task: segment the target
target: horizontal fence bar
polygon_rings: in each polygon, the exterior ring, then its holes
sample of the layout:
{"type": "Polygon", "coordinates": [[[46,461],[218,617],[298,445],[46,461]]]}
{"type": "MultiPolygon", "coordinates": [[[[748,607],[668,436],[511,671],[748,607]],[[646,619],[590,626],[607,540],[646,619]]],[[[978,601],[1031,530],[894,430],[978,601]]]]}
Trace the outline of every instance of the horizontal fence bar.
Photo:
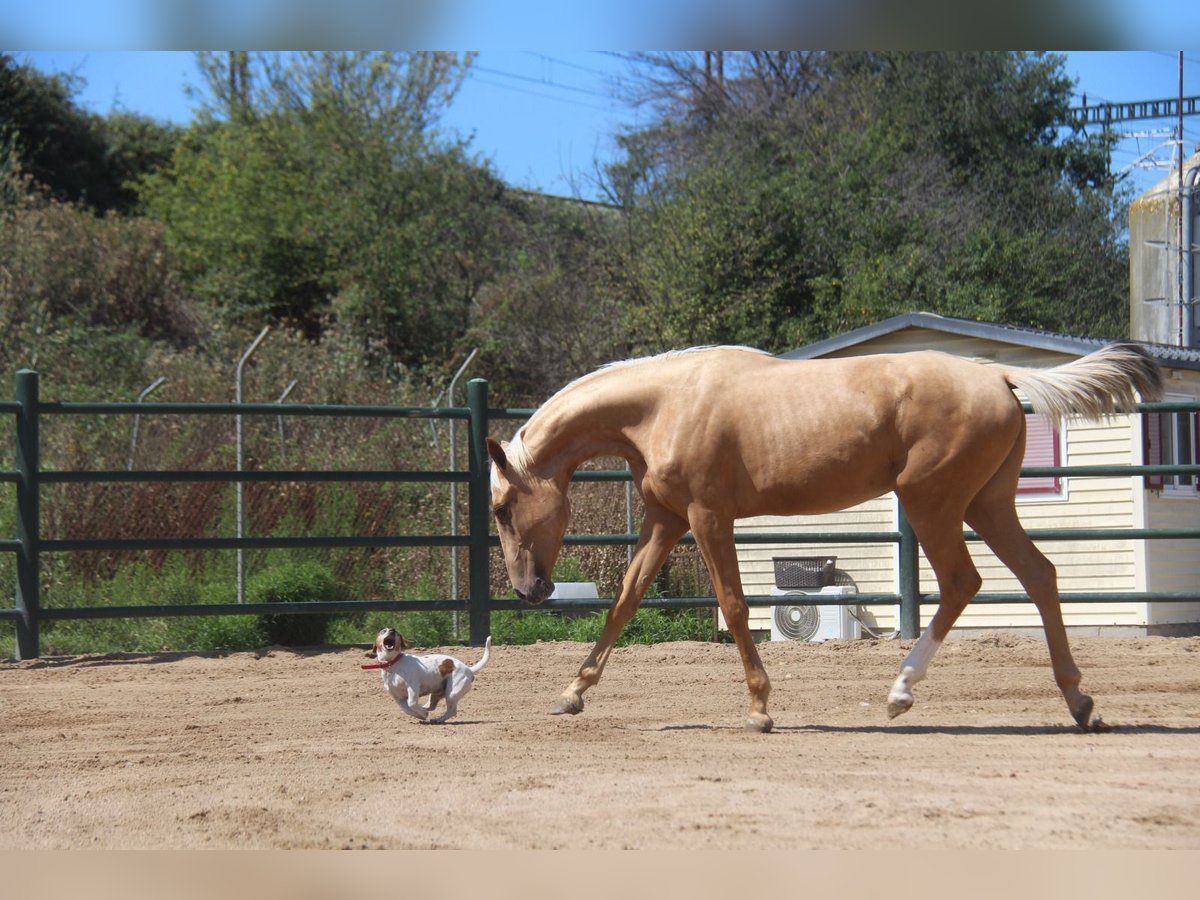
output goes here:
{"type": "MultiPolygon", "coordinates": [[[[1060,541],[1076,540],[1177,539],[1200,538],[1200,528],[1172,527],[1153,528],[1086,528],[1028,529],[1027,533],[1033,540],[1060,541]]],[[[751,533],[737,531],[734,542],[739,545],[779,544],[783,545],[806,544],[838,544],[897,543],[900,539],[899,532],[828,533],[824,532],[780,533],[751,533]]],[[[569,535],[564,538],[564,544],[581,545],[608,545],[635,544],[639,536],[634,533],[600,535],[569,535]]],[[[967,541],[982,541],[976,532],[964,530],[963,535],[967,541]]],[[[689,531],[679,540],[680,544],[694,544],[694,539],[689,531]]]]}
{"type": "MultiPolygon", "coordinates": [[[[306,614],[352,614],[361,612],[464,611],[469,607],[466,599],[419,599],[415,600],[360,600],[172,605],[123,605],[99,607],[42,607],[39,617],[44,620],[90,620],[110,618],[143,618],[185,616],[306,614]]],[[[800,606],[896,606],[902,601],[899,594],[877,593],[822,595],[797,591],[783,595],[748,595],[745,599],[749,607],[800,606]]],[[[1143,602],[1200,602],[1200,590],[1153,592],[1069,592],[1059,596],[1062,604],[1093,604],[1143,602]]],[[[604,611],[612,604],[612,598],[567,598],[548,601],[534,608],[522,601],[508,598],[495,598],[488,602],[493,610],[528,612],[604,611]]],[[[717,609],[716,599],[710,596],[645,598],[642,608],[665,609],[717,609]]],[[[971,604],[1011,604],[1032,603],[1027,594],[1016,592],[981,592],[972,599],[971,604]]],[[[924,606],[937,605],[941,596],[935,592],[919,595],[919,603],[924,606]]],[[[20,613],[12,608],[0,610],[0,620],[15,620],[20,613]]]]}
{"type": "MultiPolygon", "coordinates": [[[[1156,464],[1150,465],[1114,464],[1110,465],[1039,466],[1026,467],[1020,470],[1021,477],[1073,476],[1078,477],[1132,477],[1148,475],[1200,475],[1200,464],[1156,464]]],[[[631,481],[631,473],[626,470],[582,470],[575,473],[573,480],[582,481],[631,481]]]]}
{"type": "MultiPolygon", "coordinates": [[[[1141,592],[1133,591],[1111,592],[1069,592],[1060,594],[1060,602],[1065,604],[1078,603],[1176,602],[1193,602],[1200,601],[1200,588],[1192,591],[1149,591],[1141,592]]],[[[995,604],[1032,602],[1026,593],[1015,592],[981,592],[971,599],[971,603],[995,604]]],[[[930,605],[940,603],[940,593],[934,592],[929,594],[922,594],[920,599],[921,605],[930,605]]]]}
{"type": "MultiPolygon", "coordinates": [[[[893,543],[899,541],[899,532],[826,533],[822,532],[790,533],[739,533],[734,536],[737,544],[791,544],[814,543],[893,543]]],[[[640,536],[634,533],[598,535],[568,535],[564,537],[564,544],[577,545],[607,545],[636,544],[640,536]]],[[[693,535],[688,531],[677,543],[690,545],[695,543],[693,535]]]]}
{"type": "MultiPolygon", "coordinates": [[[[392,535],[388,536],[274,536],[227,538],[42,539],[40,549],[45,552],[149,550],[153,551],[188,550],[389,547],[467,547],[471,541],[469,535],[392,535]]],[[[1098,540],[1159,540],[1200,538],[1199,528],[1110,529],[1029,529],[1031,539],[1043,541],[1098,540]]],[[[736,534],[737,545],[776,544],[840,544],[897,543],[900,539],[899,532],[829,533],[780,533],[736,534]]],[[[567,535],[563,545],[588,546],[635,545],[640,537],[636,533],[598,535],[567,535]]],[[[14,540],[0,540],[0,552],[16,552],[21,544],[14,540]]],[[[964,530],[964,538],[969,541],[981,540],[975,532],[964,530]]],[[[678,542],[687,545],[694,544],[694,537],[688,532],[678,542]]],[[[498,536],[489,535],[489,544],[498,547],[498,536]]]]}
{"type": "MultiPolygon", "coordinates": [[[[1128,539],[1147,540],[1200,538],[1200,528],[1170,527],[1159,527],[1155,528],[1115,528],[1111,529],[1095,528],[1026,529],[1028,536],[1035,541],[1104,540],[1124,540],[1128,539]]],[[[968,540],[976,541],[981,540],[974,531],[964,531],[964,537],[968,540]]]]}
{"type": "Polygon", "coordinates": [[[42,607],[40,617],[45,620],[86,620],[106,618],[143,618],[185,616],[309,614],[350,614],[375,611],[403,612],[408,611],[461,611],[467,608],[467,600],[369,600],[250,603],[147,605],[129,605],[98,607],[42,607]]]}
{"type": "Polygon", "coordinates": [[[1162,464],[1144,465],[1119,464],[1115,465],[1045,466],[1021,468],[1021,477],[1076,476],[1074,477],[1110,477],[1183,474],[1200,475],[1200,464],[1162,464]]]}
{"type": "Polygon", "coordinates": [[[536,409],[534,408],[488,408],[488,415],[489,419],[526,419],[532,416],[536,409]]]}
{"type": "Polygon", "coordinates": [[[46,470],[39,475],[44,483],[200,482],[357,482],[361,481],[430,483],[465,482],[471,473],[465,471],[387,470],[244,470],[239,472],[232,470],[152,470],[136,471],[118,470],[96,471],[62,471],[46,470]]]}
{"type": "MultiPolygon", "coordinates": [[[[466,407],[424,407],[373,405],[337,405],[281,403],[159,402],[111,401],[41,401],[38,412],[62,415],[116,414],[247,415],[347,416],[468,419],[470,414],[466,407]]],[[[1196,411],[1200,405],[1193,401],[1138,402],[1134,411],[1117,413],[1112,415],[1196,411]]],[[[536,412],[535,408],[496,407],[487,409],[489,419],[526,419],[536,412]]],[[[0,401],[0,412],[19,412],[20,406],[16,401],[0,401]]],[[[1034,411],[1026,401],[1022,406],[1026,413],[1034,411]]]]}
{"type": "MultiPolygon", "coordinates": [[[[368,481],[430,483],[467,482],[471,474],[467,471],[390,470],[231,470],[47,470],[40,474],[41,481],[49,483],[190,482],[345,482],[368,481]]],[[[1028,467],[1021,470],[1021,477],[1111,477],[1155,475],[1200,475],[1200,464],[1158,464],[1152,465],[1057,466],[1028,467]]],[[[583,482],[618,482],[632,480],[628,470],[580,470],[572,480],[583,482]]],[[[0,482],[18,483],[20,475],[13,470],[0,470],[0,482]]]]}
{"type": "Polygon", "coordinates": [[[465,407],[417,407],[374,405],[334,405],[283,403],[139,402],[42,401],[39,405],[39,414],[64,415],[220,415],[224,416],[251,415],[322,417],[356,417],[469,419],[469,410],[465,407]]]}
{"type": "MultiPolygon", "coordinates": [[[[846,605],[896,605],[902,600],[898,594],[879,593],[867,594],[839,594],[825,595],[817,593],[791,592],[785,595],[762,595],[746,596],[748,606],[774,606],[782,604],[804,606],[846,605]]],[[[1200,587],[1191,591],[1124,592],[1068,592],[1060,594],[1060,601],[1065,604],[1084,603],[1181,602],[1200,601],[1200,587]]],[[[987,604],[1032,603],[1027,593],[1020,592],[980,592],[971,599],[970,604],[982,603],[987,604]]],[[[923,605],[936,605],[940,600],[940,592],[919,594],[919,602],[923,605]]],[[[685,598],[690,601],[700,598],[685,598]]],[[[699,605],[689,602],[684,605],[699,605]]]]}
{"type": "MultiPolygon", "coordinates": [[[[1200,410],[1200,402],[1188,400],[1189,401],[1168,401],[1140,402],[1136,404],[1133,411],[1125,411],[1113,413],[1103,417],[1104,418],[1142,413],[1185,412],[1200,410]]],[[[1033,413],[1032,405],[1024,400],[1021,405],[1025,413],[1033,413]]]]}
{"type": "Polygon", "coordinates": [[[281,536],[226,538],[151,538],[109,539],[43,539],[39,546],[43,552],[84,551],[175,550],[203,550],[384,547],[464,547],[469,545],[470,537],[466,535],[426,535],[422,536],[358,536],[346,537],[324,536],[281,536]]]}

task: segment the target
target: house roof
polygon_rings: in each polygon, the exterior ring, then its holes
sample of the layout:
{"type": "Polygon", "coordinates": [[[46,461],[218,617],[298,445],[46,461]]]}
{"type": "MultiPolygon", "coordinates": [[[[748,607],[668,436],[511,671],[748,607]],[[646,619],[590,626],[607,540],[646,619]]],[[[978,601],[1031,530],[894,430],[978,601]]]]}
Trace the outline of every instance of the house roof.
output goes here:
{"type": "MultiPolygon", "coordinates": [[[[909,312],[780,354],[781,359],[807,359],[816,358],[909,328],[919,328],[943,333],[977,338],[1020,346],[1082,356],[1116,340],[1129,340],[1072,336],[1038,329],[977,321],[922,312],[909,312]]],[[[1136,341],[1162,365],[1177,368],[1200,370],[1200,349],[1136,341]]]]}

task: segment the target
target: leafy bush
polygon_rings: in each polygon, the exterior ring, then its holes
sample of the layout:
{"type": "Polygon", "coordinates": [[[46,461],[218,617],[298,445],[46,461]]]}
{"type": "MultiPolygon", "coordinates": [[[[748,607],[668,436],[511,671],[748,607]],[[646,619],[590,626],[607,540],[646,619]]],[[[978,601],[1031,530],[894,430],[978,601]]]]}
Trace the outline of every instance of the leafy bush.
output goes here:
{"type": "MultiPolygon", "coordinates": [[[[327,567],[314,561],[296,564],[285,564],[268,569],[250,579],[246,586],[246,599],[248,603],[293,603],[337,599],[339,594],[334,576],[327,567]]],[[[324,643],[330,618],[328,614],[295,613],[291,614],[265,614],[259,617],[261,626],[269,642],[289,646],[304,646],[324,643]]]]}
{"type": "Polygon", "coordinates": [[[224,615],[197,617],[177,617],[167,621],[167,647],[200,651],[222,651],[233,652],[254,649],[268,643],[261,621],[258,617],[242,615],[224,615]]]}
{"type": "MultiPolygon", "coordinates": [[[[418,611],[399,613],[375,611],[367,614],[336,618],[330,625],[328,632],[328,643],[339,645],[371,643],[380,629],[393,626],[415,647],[447,646],[465,643],[465,636],[454,636],[453,613],[436,611],[418,611]]],[[[462,625],[465,634],[466,624],[464,615],[462,625]]]]}
{"type": "MultiPolygon", "coordinates": [[[[492,614],[492,634],[494,642],[500,644],[529,644],[544,640],[561,640],[591,643],[600,637],[607,615],[599,612],[577,618],[569,619],[551,611],[501,611],[492,614]]],[[[622,631],[615,645],[647,644],[681,640],[712,640],[712,614],[706,610],[663,610],[646,608],[638,611],[622,631]]]]}

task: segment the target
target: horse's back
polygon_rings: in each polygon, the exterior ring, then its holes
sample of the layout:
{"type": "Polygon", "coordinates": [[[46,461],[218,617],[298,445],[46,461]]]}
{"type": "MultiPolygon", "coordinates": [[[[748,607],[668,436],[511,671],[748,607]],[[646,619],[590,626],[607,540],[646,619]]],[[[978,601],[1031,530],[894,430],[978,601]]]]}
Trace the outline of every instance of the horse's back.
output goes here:
{"type": "Polygon", "coordinates": [[[893,489],[902,472],[915,472],[923,459],[935,468],[996,467],[1021,428],[1021,410],[999,371],[935,351],[796,361],[726,348],[715,348],[678,361],[677,379],[663,373],[673,395],[648,440],[648,463],[658,462],[662,471],[720,473],[713,481],[732,488],[729,499],[740,515],[828,512],[856,504],[893,489]]]}

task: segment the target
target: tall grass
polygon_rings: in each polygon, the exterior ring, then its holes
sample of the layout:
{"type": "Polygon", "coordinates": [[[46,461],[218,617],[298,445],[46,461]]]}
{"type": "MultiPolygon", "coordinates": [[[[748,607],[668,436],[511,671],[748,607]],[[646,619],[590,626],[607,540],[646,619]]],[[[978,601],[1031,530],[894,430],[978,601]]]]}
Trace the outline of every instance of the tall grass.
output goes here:
{"type": "MultiPolygon", "coordinates": [[[[415,646],[448,646],[466,643],[465,627],[456,627],[454,613],[431,611],[394,612],[367,611],[353,615],[297,614],[286,616],[239,615],[143,617],[125,619],[57,620],[42,623],[41,652],[47,655],[123,652],[137,653],[171,651],[236,652],[278,643],[293,646],[370,644],[380,627],[397,627],[415,646]]],[[[129,562],[116,566],[109,577],[86,580],[76,578],[64,554],[48,554],[42,557],[45,607],[150,606],[228,604],[236,600],[233,553],[226,551],[193,557],[177,552],[160,563],[129,562]]],[[[248,580],[247,602],[322,600],[353,598],[353,593],[322,562],[295,558],[298,551],[288,551],[248,580]]],[[[540,641],[595,642],[602,631],[606,615],[599,611],[568,614],[552,611],[529,610],[492,612],[491,629],[494,644],[531,644],[540,641]]],[[[713,640],[714,626],[711,610],[662,610],[641,609],[621,633],[617,646],[683,640],[713,640]]],[[[427,569],[414,583],[395,585],[396,597],[427,598],[443,596],[440,577],[427,569]]],[[[561,581],[592,581],[576,557],[566,556],[554,576],[561,581]]],[[[15,626],[0,622],[0,656],[15,656],[15,626]]]]}

